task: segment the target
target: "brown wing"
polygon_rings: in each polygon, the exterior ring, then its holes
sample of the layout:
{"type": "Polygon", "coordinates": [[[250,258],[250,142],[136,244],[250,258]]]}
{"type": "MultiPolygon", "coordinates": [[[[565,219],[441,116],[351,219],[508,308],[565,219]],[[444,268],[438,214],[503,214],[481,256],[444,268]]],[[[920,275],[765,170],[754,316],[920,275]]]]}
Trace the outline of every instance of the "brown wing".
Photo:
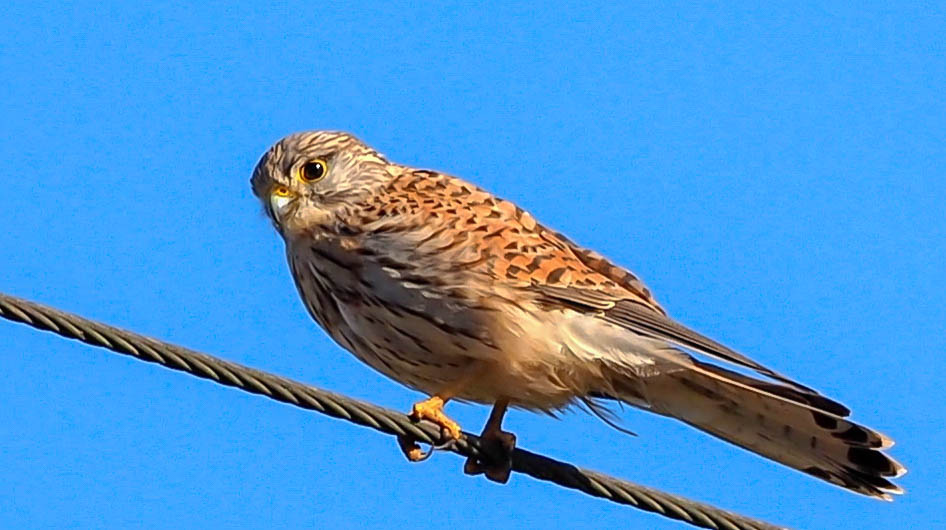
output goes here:
{"type": "Polygon", "coordinates": [[[475,249],[467,262],[499,281],[537,292],[545,302],[599,315],[606,320],[641,334],[662,339],[678,345],[755,371],[800,389],[809,389],[670,319],[645,285],[629,271],[614,264],[596,252],[578,246],[562,235],[541,225],[528,213],[509,201],[501,199],[464,180],[433,171],[413,170],[405,173],[391,183],[383,200],[377,200],[369,210],[376,222],[412,213],[429,234],[415,243],[419,246],[428,246],[443,256],[458,248],[475,249]]]}
{"type": "Polygon", "coordinates": [[[534,285],[548,303],[566,306],[576,310],[593,313],[610,322],[646,336],[662,339],[693,351],[749,369],[806,392],[815,391],[756,362],[742,354],[671,319],[655,300],[647,287],[632,273],[614,264],[599,254],[579,247],[560,234],[540,227],[544,237],[550,240],[557,240],[566,246],[576,258],[590,270],[606,278],[618,286],[620,291],[605,285],[603,289],[580,284],[558,285],[545,283],[534,285]]]}
{"type": "Polygon", "coordinates": [[[444,256],[462,246],[465,252],[475,256],[477,271],[487,274],[499,282],[520,287],[534,284],[578,287],[607,292],[636,302],[662,315],[663,310],[640,281],[629,272],[612,264],[596,253],[576,246],[562,236],[537,223],[531,215],[511,202],[497,197],[464,180],[441,173],[424,170],[409,170],[398,177],[361,212],[369,218],[360,222],[378,229],[394,230],[385,226],[386,220],[398,219],[398,227],[412,223],[426,236],[413,242],[444,256]]]}

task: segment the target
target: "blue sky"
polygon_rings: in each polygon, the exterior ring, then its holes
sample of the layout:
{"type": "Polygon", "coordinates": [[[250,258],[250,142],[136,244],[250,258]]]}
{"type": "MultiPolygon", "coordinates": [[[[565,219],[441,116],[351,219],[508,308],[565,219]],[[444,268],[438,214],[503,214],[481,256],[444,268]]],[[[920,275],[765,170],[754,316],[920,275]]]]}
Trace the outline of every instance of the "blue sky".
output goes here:
{"type": "MultiPolygon", "coordinates": [[[[456,173],[520,204],[545,222],[639,273],[676,318],[848,404],[858,419],[896,438],[894,454],[908,466],[907,494],[892,504],[863,499],[734,448],[670,420],[628,410],[624,421],[639,437],[629,437],[579,413],[556,420],[513,411],[506,423],[528,449],[797,528],[942,526],[946,419],[942,404],[946,310],[946,135],[944,9],[883,3],[827,8],[814,4],[761,9],[756,6],[499,5],[300,2],[264,8],[226,5],[133,7],[131,3],[76,2],[71,5],[13,2],[0,19],[0,179],[0,291],[36,300],[404,411],[420,396],[384,379],[332,344],[306,315],[291,283],[280,244],[247,185],[255,161],[272,142],[291,131],[318,128],[348,129],[399,162],[456,173]]],[[[8,323],[0,323],[0,490],[1,527],[186,527],[359,526],[675,528],[674,522],[516,476],[504,487],[462,475],[460,459],[442,454],[419,466],[404,462],[393,438],[8,323]]],[[[480,430],[486,409],[455,404],[448,410],[470,430],[480,430]]]]}

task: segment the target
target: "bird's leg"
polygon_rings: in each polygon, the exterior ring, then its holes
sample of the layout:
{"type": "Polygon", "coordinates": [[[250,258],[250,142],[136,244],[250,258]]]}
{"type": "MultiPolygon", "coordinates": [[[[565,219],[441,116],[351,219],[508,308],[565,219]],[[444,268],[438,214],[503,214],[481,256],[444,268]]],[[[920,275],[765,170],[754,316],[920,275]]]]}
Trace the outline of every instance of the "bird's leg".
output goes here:
{"type": "Polygon", "coordinates": [[[501,455],[501,459],[497,462],[489,462],[485,463],[469,457],[464,466],[464,472],[471,475],[484,473],[488,479],[501,483],[507,483],[511,472],[512,456],[516,443],[516,438],[513,433],[501,431],[502,421],[509,404],[508,399],[501,399],[495,403],[480,438],[483,444],[491,448],[491,454],[501,455]]]}
{"type": "Polygon", "coordinates": [[[460,438],[461,434],[461,430],[460,426],[443,412],[443,408],[446,403],[452,396],[441,393],[413,405],[412,410],[409,416],[412,421],[418,422],[423,420],[427,420],[438,425],[441,429],[441,435],[446,438],[456,440],[460,438]]]}
{"type": "Polygon", "coordinates": [[[399,435],[398,442],[401,450],[410,461],[415,462],[424,460],[432,454],[433,450],[448,446],[461,437],[462,433],[460,426],[443,412],[443,408],[448,401],[458,394],[474,379],[482,373],[484,367],[480,366],[469,371],[466,376],[455,382],[429,398],[413,405],[409,418],[415,422],[426,420],[438,425],[441,429],[441,436],[446,441],[440,446],[434,446],[430,452],[424,453],[415,441],[399,435]]]}
{"type": "Polygon", "coordinates": [[[440,446],[433,446],[429,452],[424,453],[416,441],[403,436],[398,436],[398,444],[409,461],[416,462],[427,460],[435,449],[446,447],[459,438],[462,434],[460,426],[443,412],[443,407],[452,396],[445,392],[441,392],[427,399],[413,405],[409,418],[415,422],[427,420],[441,427],[441,437],[447,440],[440,446]]]}

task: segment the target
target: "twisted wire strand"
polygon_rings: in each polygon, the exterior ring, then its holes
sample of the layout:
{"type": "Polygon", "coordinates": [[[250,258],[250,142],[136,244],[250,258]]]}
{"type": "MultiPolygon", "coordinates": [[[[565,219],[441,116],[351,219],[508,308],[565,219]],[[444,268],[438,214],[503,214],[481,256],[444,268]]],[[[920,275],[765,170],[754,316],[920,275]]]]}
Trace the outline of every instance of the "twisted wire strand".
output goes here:
{"type": "MultiPolygon", "coordinates": [[[[427,422],[415,423],[404,414],[201,353],[15,297],[0,293],[0,317],[123,354],[235,388],[348,421],[389,434],[433,445],[441,441],[439,428],[427,422]]],[[[581,468],[521,449],[516,449],[512,456],[512,469],[544,481],[678,520],[697,527],[731,530],[770,530],[778,527],[708,505],[581,468]]],[[[464,456],[487,460],[495,457],[476,435],[465,433],[463,437],[450,447],[450,451],[464,456]]]]}

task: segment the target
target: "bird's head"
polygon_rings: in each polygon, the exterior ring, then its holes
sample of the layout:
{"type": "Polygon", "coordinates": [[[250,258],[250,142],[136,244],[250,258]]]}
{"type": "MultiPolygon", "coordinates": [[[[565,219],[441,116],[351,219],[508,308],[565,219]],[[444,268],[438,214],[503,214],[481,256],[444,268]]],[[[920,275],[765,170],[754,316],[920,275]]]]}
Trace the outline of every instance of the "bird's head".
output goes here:
{"type": "Polygon", "coordinates": [[[382,155],[353,136],[343,132],[313,131],[293,134],[281,139],[264,154],[255,168],[251,181],[254,193],[262,202],[264,210],[281,234],[296,233],[310,227],[331,222],[339,211],[363,199],[393,177],[395,168],[382,155]]]}

